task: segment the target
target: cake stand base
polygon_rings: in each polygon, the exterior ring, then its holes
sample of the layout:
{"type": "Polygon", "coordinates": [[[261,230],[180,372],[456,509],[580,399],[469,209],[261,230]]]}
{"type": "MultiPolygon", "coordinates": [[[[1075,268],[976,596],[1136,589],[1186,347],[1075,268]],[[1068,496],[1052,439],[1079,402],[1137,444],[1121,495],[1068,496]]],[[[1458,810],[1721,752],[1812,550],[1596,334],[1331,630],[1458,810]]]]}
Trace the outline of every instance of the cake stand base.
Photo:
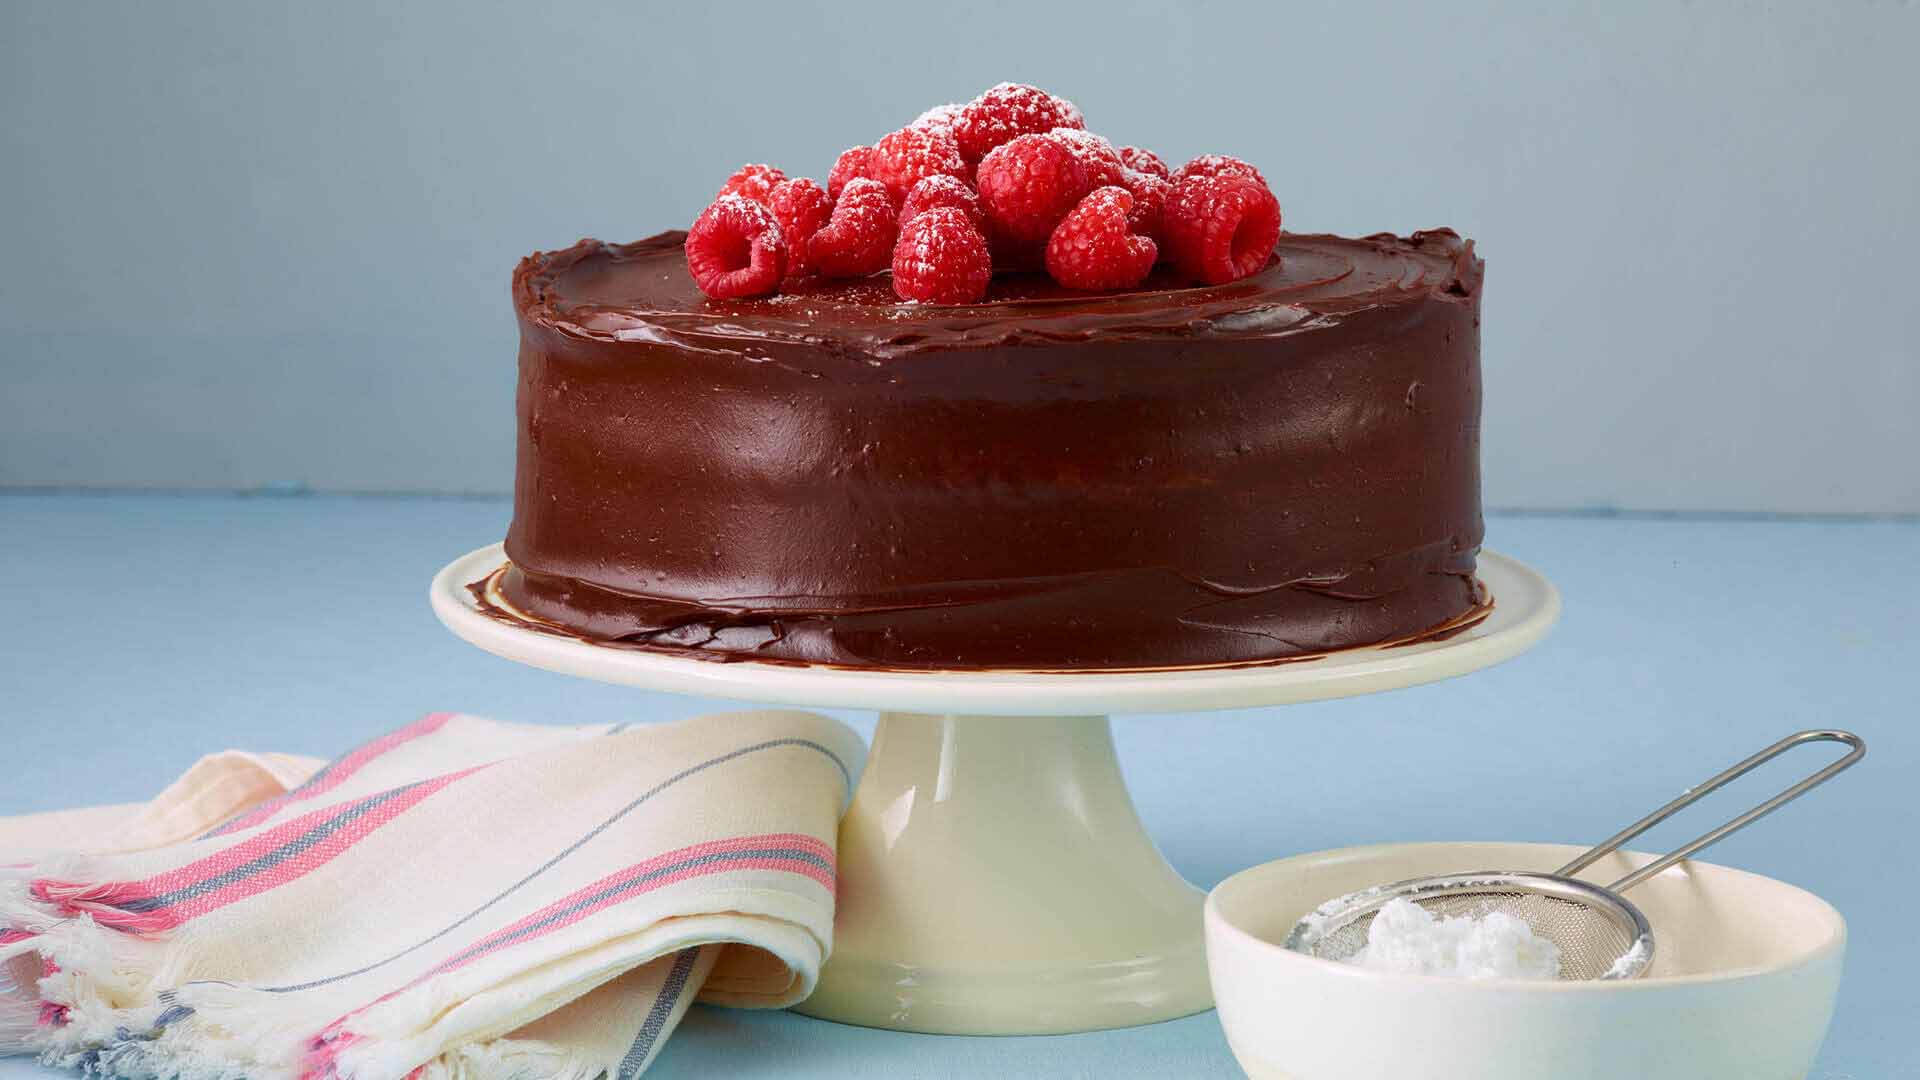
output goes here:
{"type": "Polygon", "coordinates": [[[1540,640],[1558,616],[1559,597],[1551,584],[1528,567],[1489,550],[1480,553],[1479,574],[1495,601],[1484,618],[1438,639],[1333,653],[1304,662],[1225,668],[1119,672],[901,672],[706,660],[591,644],[513,617],[491,583],[484,607],[468,585],[495,581],[505,553],[495,544],[449,563],[431,585],[433,609],[457,635],[502,657],[571,675],[663,691],[782,704],[881,710],[882,716],[867,766],[839,836],[840,889],[833,953],[802,1013],[856,1024],[935,1033],[1018,1034],[1082,1031],[1171,1019],[1210,1007],[1202,948],[1201,896],[1165,863],[1140,825],[1115,757],[1107,715],[1276,705],[1382,692],[1461,675],[1513,657],[1540,640]]]}
{"type": "Polygon", "coordinates": [[[883,712],[869,761],[840,833],[839,868],[842,884],[833,953],[817,989],[797,1011],[846,1023],[933,1033],[1059,1034],[1134,1025],[1188,1015],[1211,1007],[1199,916],[1203,896],[1165,862],[1139,821],[1122,779],[1106,717],[966,717],[883,712]]]}

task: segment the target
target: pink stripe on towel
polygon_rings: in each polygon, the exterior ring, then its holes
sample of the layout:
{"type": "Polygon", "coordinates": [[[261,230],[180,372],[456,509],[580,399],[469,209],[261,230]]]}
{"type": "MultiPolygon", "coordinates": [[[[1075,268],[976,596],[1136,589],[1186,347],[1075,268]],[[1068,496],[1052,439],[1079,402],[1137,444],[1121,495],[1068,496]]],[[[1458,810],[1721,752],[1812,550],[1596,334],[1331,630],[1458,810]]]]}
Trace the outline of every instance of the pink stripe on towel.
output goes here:
{"type": "Polygon", "coordinates": [[[370,762],[415,739],[439,730],[456,714],[446,712],[429,713],[412,724],[367,743],[326,766],[306,783],[262,803],[230,820],[209,833],[208,837],[218,836],[262,824],[288,805],[314,799],[338,787],[370,762]]]}
{"type": "Polygon", "coordinates": [[[486,766],[471,768],[311,812],[268,829],[222,851],[174,870],[137,882],[89,884],[40,879],[30,884],[31,895],[69,915],[86,912],[102,925],[134,933],[164,932],[218,908],[292,882],[328,863],[367,836],[438,791],[486,766]]]}

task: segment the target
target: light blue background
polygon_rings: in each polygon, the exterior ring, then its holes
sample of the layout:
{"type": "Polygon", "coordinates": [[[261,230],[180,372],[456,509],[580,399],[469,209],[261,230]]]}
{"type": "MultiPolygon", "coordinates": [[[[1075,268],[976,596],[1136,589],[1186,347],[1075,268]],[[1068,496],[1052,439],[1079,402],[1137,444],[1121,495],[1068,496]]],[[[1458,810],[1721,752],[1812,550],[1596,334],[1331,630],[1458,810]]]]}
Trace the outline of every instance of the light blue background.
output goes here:
{"type": "MultiPolygon", "coordinates": [[[[1920,748],[1913,701],[1920,522],[1774,522],[1494,516],[1488,542],[1539,567],[1562,587],[1565,621],[1534,653],[1465,679],[1372,697],[1269,709],[1115,719],[1117,747],[1144,821],[1176,868],[1201,885],[1279,855],[1366,842],[1433,839],[1594,840],[1749,751],[1802,726],[1845,725],[1867,736],[1872,752],[1863,765],[1715,850],[1711,859],[1782,878],[1823,894],[1851,920],[1851,949],[1838,1017],[1814,1080],[1891,1080],[1912,1075],[1920,941],[1913,932],[1915,764],[1920,748]]],[[[426,582],[449,558],[500,536],[510,508],[496,499],[0,496],[0,549],[13,567],[0,634],[0,814],[148,797],[204,752],[233,745],[327,756],[434,709],[459,709],[515,720],[578,723],[675,718],[728,705],[592,684],[510,664],[465,645],[438,626],[425,603],[426,582]]],[[[650,1075],[680,1077],[1236,1076],[1212,1014],[1145,1028],[1048,1039],[944,1038],[862,1030],[781,1014],[696,1009],[650,1075]]],[[[1833,755],[1823,747],[1776,764],[1650,837],[1649,846],[1678,843],[1833,755]]],[[[0,1080],[40,1077],[38,1069],[0,1062],[0,1080]]]]}
{"type": "Polygon", "coordinates": [[[689,222],[735,165],[763,159],[821,178],[838,150],[1003,79],[1033,80],[1078,100],[1095,129],[1182,160],[1201,151],[1230,151],[1264,167],[1295,230],[1358,233],[1450,225],[1479,240],[1486,258],[1487,496],[1493,506],[1920,512],[1920,349],[1911,312],[1919,229],[1919,7],[1909,2],[1521,4],[1033,3],[328,3],[11,1],[0,5],[0,484],[502,491],[510,478],[514,332],[506,283],[517,258],[589,234],[625,240],[689,222]]]}

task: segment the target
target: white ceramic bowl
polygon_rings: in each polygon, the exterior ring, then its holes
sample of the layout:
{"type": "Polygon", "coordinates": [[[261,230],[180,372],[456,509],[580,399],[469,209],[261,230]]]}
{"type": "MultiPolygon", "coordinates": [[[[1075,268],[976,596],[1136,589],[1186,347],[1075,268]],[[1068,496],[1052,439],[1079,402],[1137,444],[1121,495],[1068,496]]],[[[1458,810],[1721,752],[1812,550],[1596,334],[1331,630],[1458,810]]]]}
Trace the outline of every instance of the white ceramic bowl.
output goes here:
{"type": "MultiPolygon", "coordinates": [[[[1486,870],[1552,870],[1580,852],[1578,847],[1538,844],[1450,843],[1370,846],[1304,855],[1257,866],[1223,881],[1206,899],[1205,930],[1210,977],[1221,1022],[1240,1065],[1260,1080],[1805,1080],[1825,1035],[1841,975],[1846,933],[1843,918],[1823,900],[1794,886],[1738,870],[1694,861],[1666,871],[1627,894],[1646,914],[1656,934],[1656,959],[1646,976],[1629,982],[1539,982],[1455,979],[1374,972],[1289,952],[1280,944],[1298,919],[1325,900],[1370,885],[1448,872],[1486,870]]],[[[1604,859],[1580,877],[1605,884],[1652,859],[1636,853],[1604,859]]]]}

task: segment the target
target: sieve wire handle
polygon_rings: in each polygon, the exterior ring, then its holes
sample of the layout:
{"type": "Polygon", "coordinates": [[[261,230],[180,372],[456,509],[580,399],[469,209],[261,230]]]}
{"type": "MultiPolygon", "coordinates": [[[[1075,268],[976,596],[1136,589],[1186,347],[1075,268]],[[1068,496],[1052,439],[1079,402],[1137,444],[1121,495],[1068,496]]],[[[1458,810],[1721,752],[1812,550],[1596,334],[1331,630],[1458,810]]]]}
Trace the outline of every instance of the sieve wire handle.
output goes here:
{"type": "Polygon", "coordinates": [[[1852,748],[1848,754],[1781,793],[1710,832],[1608,886],[1611,891],[1622,892],[1713,845],[1803,795],[1861,760],[1867,751],[1863,738],[1844,730],[1807,730],[1788,736],[1682,794],[1674,800],[1591,849],[1555,872],[1559,876],[1572,876],[1707,795],[1799,745],[1816,742],[1840,742],[1852,748]]]}

